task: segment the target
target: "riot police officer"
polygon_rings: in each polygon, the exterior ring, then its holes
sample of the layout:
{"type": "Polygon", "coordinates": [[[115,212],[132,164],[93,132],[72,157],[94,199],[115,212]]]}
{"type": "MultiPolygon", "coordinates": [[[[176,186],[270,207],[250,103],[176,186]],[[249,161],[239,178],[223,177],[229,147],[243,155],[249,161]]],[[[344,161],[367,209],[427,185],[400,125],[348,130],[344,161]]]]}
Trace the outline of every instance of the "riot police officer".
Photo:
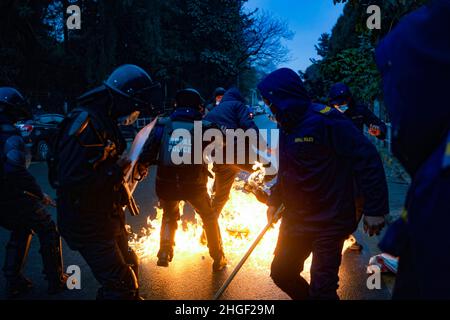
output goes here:
{"type": "MultiPolygon", "coordinates": [[[[349,87],[343,83],[336,83],[331,87],[329,95],[329,105],[334,107],[348,118],[352,120],[353,124],[363,133],[364,126],[367,126],[369,134],[380,140],[384,140],[386,137],[387,128],[384,122],[379,119],[366,105],[358,103],[354,99],[349,87]]],[[[358,188],[358,181],[355,180],[355,186],[356,190],[355,201],[356,209],[358,218],[361,218],[364,205],[364,198],[358,188]]],[[[353,235],[351,236],[353,243],[349,249],[356,251],[362,251],[362,246],[353,235]]]]}
{"type": "MultiPolygon", "coordinates": [[[[192,161],[188,163],[176,164],[172,162],[172,151],[181,148],[193,161],[195,146],[195,139],[180,142],[176,137],[171,136],[175,129],[184,129],[193,132],[194,121],[202,121],[202,115],[200,111],[202,99],[199,93],[193,89],[185,89],[178,92],[176,96],[176,107],[174,112],[168,117],[160,120],[147,141],[140,159],[141,165],[146,166],[157,164],[156,191],[163,209],[163,215],[161,231],[160,249],[158,253],[158,266],[168,266],[173,257],[173,248],[175,244],[175,234],[180,217],[179,202],[183,200],[191,204],[202,218],[210,255],[214,260],[213,271],[219,271],[225,268],[227,262],[224,255],[219,225],[207,191],[208,171],[207,165],[203,163],[197,164],[192,161]]],[[[203,128],[209,124],[205,122],[203,128]]]]}
{"type": "MultiPolygon", "coordinates": [[[[237,88],[231,88],[225,92],[219,106],[215,108],[205,116],[205,120],[212,122],[225,129],[234,129],[253,130],[258,133],[258,127],[251,117],[249,108],[245,105],[245,101],[241,94],[237,88]]],[[[254,163],[250,163],[238,164],[236,160],[235,164],[215,164],[213,169],[215,173],[213,207],[218,217],[219,217],[229,198],[231,189],[236,177],[240,171],[252,172],[254,163]]],[[[246,154],[252,146],[246,144],[246,154]]],[[[235,155],[237,154],[237,150],[235,150],[235,155]]]]}
{"type": "Polygon", "coordinates": [[[52,294],[62,291],[65,286],[66,276],[63,272],[62,254],[60,236],[56,227],[45,207],[54,201],[43,192],[34,178],[27,169],[27,155],[24,142],[19,131],[13,124],[19,120],[31,116],[27,109],[27,105],[22,95],[16,89],[9,87],[1,87],[0,92],[0,150],[1,158],[0,204],[1,208],[0,219],[0,225],[11,231],[11,236],[6,248],[6,256],[3,271],[7,281],[6,286],[7,296],[11,298],[16,297],[30,289],[33,285],[22,273],[27,256],[33,232],[38,235],[41,247],[40,252],[43,260],[44,272],[49,283],[48,292],[52,294]]]}
{"type": "Polygon", "coordinates": [[[359,130],[363,131],[365,124],[368,128],[369,134],[376,137],[381,140],[385,140],[387,130],[386,126],[366,105],[357,103],[354,99],[349,87],[342,83],[337,83],[331,87],[329,95],[329,105],[334,107],[346,116],[350,118],[355,125],[359,130]]]}
{"type": "Polygon", "coordinates": [[[129,169],[129,161],[122,155],[127,145],[117,124],[130,125],[136,120],[140,112],[153,110],[160,92],[160,84],[152,80],[144,70],[134,65],[124,65],[117,68],[103,84],[78,98],[78,107],[74,109],[63,123],[55,147],[54,158],[56,173],[52,180],[57,189],[58,200],[58,223],[63,236],[71,248],[79,251],[90,267],[94,275],[101,285],[97,295],[97,299],[139,299],[138,290],[138,260],[136,255],[128,246],[128,237],[125,227],[124,207],[128,199],[122,184],[125,172],[129,169]]]}
{"type": "Polygon", "coordinates": [[[341,114],[332,108],[312,103],[299,75],[291,69],[282,68],[271,73],[258,85],[259,91],[276,118],[280,128],[280,162],[277,182],[269,199],[268,220],[272,223],[278,207],[284,205],[278,242],[271,268],[271,276],[275,283],[293,299],[337,299],[338,272],[341,261],[341,254],[345,238],[355,230],[358,222],[356,217],[353,179],[355,174],[360,180],[362,192],[366,200],[363,209],[365,229],[371,236],[380,232],[384,225],[384,217],[389,211],[387,186],[383,166],[376,149],[352,123],[341,114]],[[303,270],[304,261],[312,252],[314,257],[311,267],[311,281],[309,285],[300,275],[303,270]]]}
{"type": "Polygon", "coordinates": [[[219,87],[214,90],[213,96],[211,100],[211,103],[208,104],[205,109],[205,114],[209,113],[211,111],[215,108],[220,104],[223,97],[226,91],[223,87],[219,87]]]}
{"type": "Polygon", "coordinates": [[[394,29],[381,41],[376,50],[376,61],[383,78],[383,89],[384,99],[392,121],[393,130],[392,145],[393,152],[410,175],[412,180],[402,216],[399,220],[392,224],[380,246],[382,250],[399,257],[399,266],[393,295],[393,299],[433,299],[446,300],[450,299],[450,238],[448,234],[450,222],[450,114],[448,99],[448,92],[450,85],[450,37],[442,35],[450,29],[450,1],[431,1],[428,4],[404,17],[394,29]]]}

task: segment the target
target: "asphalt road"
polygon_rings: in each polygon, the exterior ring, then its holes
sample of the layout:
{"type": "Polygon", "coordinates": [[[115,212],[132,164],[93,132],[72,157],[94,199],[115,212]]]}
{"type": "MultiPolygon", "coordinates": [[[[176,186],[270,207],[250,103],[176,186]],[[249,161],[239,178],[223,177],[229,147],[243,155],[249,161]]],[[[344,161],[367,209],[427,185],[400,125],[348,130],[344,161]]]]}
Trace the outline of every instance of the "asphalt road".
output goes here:
{"type": "MultiPolygon", "coordinates": [[[[228,268],[223,273],[213,274],[211,268],[212,261],[206,253],[194,252],[191,255],[176,256],[169,268],[161,268],[156,266],[156,257],[150,256],[141,260],[140,271],[140,277],[141,295],[147,299],[168,299],[172,300],[181,299],[195,300],[211,299],[215,293],[232,271],[238,260],[232,259],[228,268]]],[[[393,277],[383,277],[382,289],[370,291],[366,285],[366,266],[371,255],[379,253],[376,246],[377,238],[369,239],[359,231],[356,235],[358,239],[364,246],[364,250],[360,253],[349,251],[344,252],[340,273],[340,282],[339,295],[341,299],[349,300],[362,299],[389,299],[393,281],[393,277]]],[[[65,266],[78,265],[81,270],[81,290],[68,291],[56,296],[50,296],[46,294],[46,283],[41,272],[42,264],[39,253],[39,243],[36,235],[33,240],[24,274],[34,281],[34,289],[23,299],[95,299],[98,284],[86,264],[78,253],[70,250],[63,241],[63,252],[65,266]]],[[[257,268],[253,267],[255,262],[250,258],[223,296],[222,299],[288,299],[288,297],[275,286],[269,276],[270,261],[265,262],[257,268]]],[[[154,191],[154,169],[148,178],[138,186],[135,196],[137,201],[143,212],[139,217],[129,217],[128,222],[134,230],[138,230],[145,226],[149,215],[154,218],[157,201],[154,191]]],[[[406,185],[390,183],[391,208],[394,213],[400,212],[406,190],[406,185]]],[[[45,163],[32,163],[30,170],[48,194],[55,195],[47,181],[47,169],[45,163]]],[[[10,234],[5,230],[0,228],[0,257],[4,257],[4,247],[10,234]]],[[[5,283],[4,278],[0,275],[0,289],[4,289],[5,283]]],[[[225,252],[230,252],[234,248],[225,247],[225,252]]],[[[55,217],[55,211],[51,208],[50,213],[55,217]]],[[[4,298],[3,292],[0,292],[0,297],[4,298]]],[[[257,120],[263,122],[267,120],[257,120]]]]}

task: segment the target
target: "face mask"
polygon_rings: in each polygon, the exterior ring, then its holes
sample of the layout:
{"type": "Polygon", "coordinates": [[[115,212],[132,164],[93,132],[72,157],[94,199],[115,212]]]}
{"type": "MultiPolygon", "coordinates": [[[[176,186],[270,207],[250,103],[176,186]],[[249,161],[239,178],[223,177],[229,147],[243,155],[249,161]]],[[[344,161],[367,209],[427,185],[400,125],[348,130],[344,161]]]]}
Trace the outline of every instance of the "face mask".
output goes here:
{"type": "Polygon", "coordinates": [[[125,126],[129,126],[135,123],[139,117],[140,113],[140,111],[135,111],[129,115],[122,117],[121,116],[118,120],[120,124],[125,126]]]}
{"type": "Polygon", "coordinates": [[[339,106],[336,106],[336,110],[337,108],[341,113],[345,113],[349,108],[348,105],[343,105],[339,106]]]}

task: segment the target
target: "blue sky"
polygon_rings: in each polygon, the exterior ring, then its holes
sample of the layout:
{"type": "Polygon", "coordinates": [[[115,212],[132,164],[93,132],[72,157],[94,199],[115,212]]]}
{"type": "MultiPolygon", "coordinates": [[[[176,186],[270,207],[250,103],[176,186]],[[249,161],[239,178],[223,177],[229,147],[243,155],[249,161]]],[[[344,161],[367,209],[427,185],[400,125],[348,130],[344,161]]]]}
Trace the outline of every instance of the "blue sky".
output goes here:
{"type": "Polygon", "coordinates": [[[275,16],[286,20],[289,25],[290,30],[295,33],[293,40],[286,42],[286,46],[290,49],[291,61],[281,66],[290,67],[296,71],[301,70],[303,71],[311,64],[309,59],[317,57],[314,46],[322,33],[331,31],[338,18],[341,14],[343,9],[343,5],[333,5],[333,0],[248,0],[246,6],[250,9],[258,8],[270,12],[275,16]]]}

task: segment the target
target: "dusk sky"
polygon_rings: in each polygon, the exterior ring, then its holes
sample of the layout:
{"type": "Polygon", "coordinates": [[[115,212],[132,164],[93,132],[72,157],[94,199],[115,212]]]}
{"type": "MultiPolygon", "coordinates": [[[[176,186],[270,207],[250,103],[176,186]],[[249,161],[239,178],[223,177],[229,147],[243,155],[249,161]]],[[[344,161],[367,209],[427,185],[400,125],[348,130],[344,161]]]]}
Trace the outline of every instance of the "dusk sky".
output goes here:
{"type": "Polygon", "coordinates": [[[343,5],[333,5],[333,0],[248,0],[247,7],[251,9],[258,8],[270,12],[276,16],[285,20],[289,25],[290,30],[295,33],[293,40],[287,42],[286,44],[289,49],[292,60],[281,67],[285,66],[293,69],[296,71],[300,70],[304,71],[311,63],[309,59],[317,57],[314,46],[322,33],[331,31],[343,9],[343,5]]]}

